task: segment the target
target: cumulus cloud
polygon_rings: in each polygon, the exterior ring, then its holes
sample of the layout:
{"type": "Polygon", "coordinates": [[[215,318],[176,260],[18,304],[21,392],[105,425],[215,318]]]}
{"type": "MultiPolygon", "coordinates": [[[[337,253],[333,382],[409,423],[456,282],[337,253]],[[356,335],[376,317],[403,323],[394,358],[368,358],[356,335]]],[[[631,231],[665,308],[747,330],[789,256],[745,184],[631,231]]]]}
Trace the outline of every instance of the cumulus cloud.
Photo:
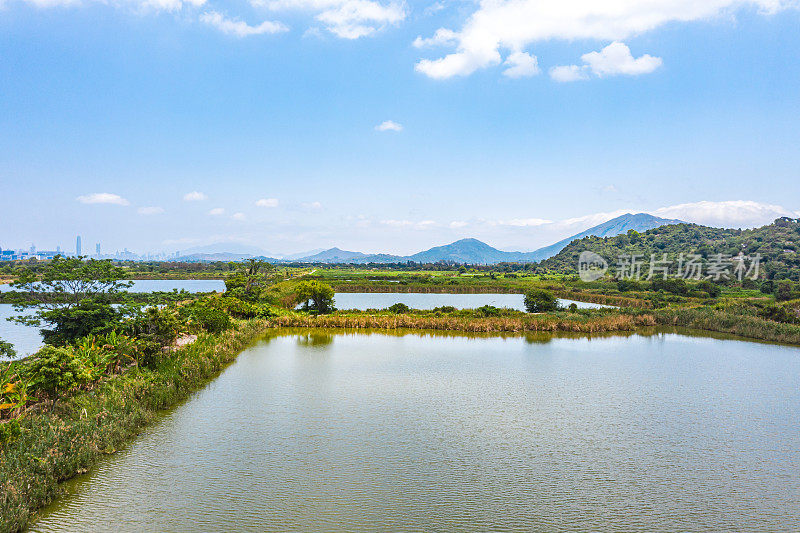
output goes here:
{"type": "Polygon", "coordinates": [[[303,203],[302,206],[307,209],[311,209],[316,210],[323,208],[321,202],[317,201],[314,201],[312,202],[303,203]]]}
{"type": "Polygon", "coordinates": [[[503,71],[503,75],[510,78],[530,77],[540,73],[537,57],[524,52],[514,52],[507,57],[504,63],[508,68],[503,71]]]}
{"type": "MultiPolygon", "coordinates": [[[[148,12],[169,11],[173,12],[181,10],[184,6],[191,7],[198,7],[204,5],[207,0],[132,0],[124,2],[120,1],[110,3],[121,6],[131,6],[136,10],[142,12],[148,12]]],[[[33,5],[39,8],[45,8],[75,6],[84,3],[80,0],[22,0],[25,2],[33,5]]]]}
{"type": "Polygon", "coordinates": [[[137,213],[141,215],[154,215],[164,213],[164,209],[162,207],[154,206],[145,206],[137,208],[137,213]]]}
{"type": "Polygon", "coordinates": [[[255,205],[259,207],[273,208],[279,205],[278,199],[272,198],[263,198],[256,201],[255,205]]]}
{"type": "Polygon", "coordinates": [[[735,227],[739,228],[760,226],[771,222],[775,219],[783,216],[800,217],[800,211],[793,211],[782,206],[742,200],[734,201],[705,201],[681,204],[664,207],[651,211],[654,215],[665,218],[673,218],[695,223],[716,226],[735,227]]]}
{"type": "MultiPolygon", "coordinates": [[[[618,0],[614,2],[599,2],[595,0],[562,0],[558,2],[547,2],[539,0],[481,0],[476,11],[469,17],[459,32],[442,27],[430,38],[419,38],[414,42],[420,45],[433,44],[449,44],[455,48],[454,52],[435,59],[422,59],[416,65],[416,70],[434,79],[442,79],[469,75],[477,70],[503,63],[502,51],[513,55],[535,43],[556,40],[576,41],[581,40],[618,41],[646,33],[671,22],[684,22],[702,20],[722,15],[743,7],[755,7],[763,12],[773,13],[796,4],[793,0],[651,0],[618,0]]],[[[616,67],[629,71],[653,69],[657,59],[646,56],[621,65],[607,58],[589,56],[599,69],[616,67]]],[[[578,80],[577,73],[556,69],[554,78],[564,82],[570,75],[578,80]]],[[[619,52],[618,48],[610,51],[619,52]]]]}
{"type": "Polygon", "coordinates": [[[110,193],[93,193],[93,194],[78,196],[77,200],[82,203],[87,204],[109,204],[125,206],[131,204],[128,200],[116,194],[110,193]]]}
{"type": "Polygon", "coordinates": [[[245,220],[246,217],[244,213],[240,212],[237,212],[232,215],[231,214],[231,219],[239,221],[245,220]]]}
{"type": "Polygon", "coordinates": [[[216,207],[218,208],[213,208],[207,213],[212,216],[219,216],[224,215],[225,211],[225,209],[221,207],[216,207]]]}
{"type": "Polygon", "coordinates": [[[399,2],[393,2],[385,4],[372,0],[250,0],[255,6],[265,6],[273,10],[300,10],[316,12],[315,18],[329,31],[340,38],[353,39],[371,35],[389,25],[398,23],[405,19],[406,15],[405,3],[399,2]]]}
{"type": "Polygon", "coordinates": [[[207,197],[204,193],[197,191],[194,191],[187,193],[183,196],[183,200],[188,202],[199,201],[203,201],[207,199],[207,197]]]}
{"type": "Polygon", "coordinates": [[[645,54],[638,58],[634,58],[628,46],[621,42],[615,41],[601,50],[584,54],[581,59],[585,62],[582,66],[574,65],[552,67],[550,71],[551,78],[559,82],[567,82],[589,79],[589,72],[599,77],[622,75],[635,76],[652,72],[661,66],[663,62],[661,58],[645,54]]]}
{"type": "Polygon", "coordinates": [[[387,120],[376,126],[375,125],[375,130],[383,132],[388,131],[399,132],[403,130],[403,126],[402,125],[391,120],[387,120]]]}
{"type": "Polygon", "coordinates": [[[436,46],[451,46],[457,44],[458,40],[458,36],[456,32],[445,28],[441,28],[436,31],[432,37],[428,38],[423,38],[419,36],[413,41],[412,45],[417,48],[420,48],[436,46]]]}
{"type": "Polygon", "coordinates": [[[238,37],[244,37],[253,35],[268,34],[274,34],[288,31],[288,27],[279,22],[271,21],[265,21],[256,26],[252,26],[243,21],[228,18],[216,11],[210,11],[200,15],[200,20],[206,24],[215,28],[224,33],[238,37]]]}
{"type": "Polygon", "coordinates": [[[561,66],[552,67],[549,71],[550,77],[555,81],[564,83],[588,79],[588,75],[586,74],[585,69],[575,65],[567,65],[561,66]]]}

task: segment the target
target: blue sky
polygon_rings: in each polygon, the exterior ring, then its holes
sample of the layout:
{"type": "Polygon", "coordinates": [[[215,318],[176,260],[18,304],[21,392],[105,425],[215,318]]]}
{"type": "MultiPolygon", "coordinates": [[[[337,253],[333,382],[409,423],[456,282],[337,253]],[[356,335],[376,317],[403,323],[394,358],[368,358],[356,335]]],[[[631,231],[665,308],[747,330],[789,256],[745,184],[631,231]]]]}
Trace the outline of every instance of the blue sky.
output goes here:
{"type": "Polygon", "coordinates": [[[0,247],[73,247],[75,234],[83,235],[85,249],[100,241],[105,249],[176,250],[223,240],[252,244],[277,254],[334,246],[349,249],[408,253],[464,237],[477,237],[504,249],[534,249],[626,211],[645,211],[667,217],[725,226],[753,226],[800,210],[800,13],[796,2],[709,0],[699,7],[688,0],[617,1],[598,6],[587,0],[492,2],[401,2],[362,0],[120,1],[0,0],[0,247]]]}

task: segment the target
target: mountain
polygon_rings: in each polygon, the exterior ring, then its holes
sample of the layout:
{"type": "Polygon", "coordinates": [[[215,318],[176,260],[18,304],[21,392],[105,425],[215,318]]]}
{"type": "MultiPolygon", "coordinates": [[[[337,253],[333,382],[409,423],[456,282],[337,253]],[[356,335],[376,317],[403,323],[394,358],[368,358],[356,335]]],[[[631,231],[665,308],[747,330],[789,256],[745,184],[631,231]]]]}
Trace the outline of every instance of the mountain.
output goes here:
{"type": "Polygon", "coordinates": [[[361,252],[346,251],[335,247],[309,256],[303,257],[296,260],[300,262],[317,263],[346,263],[359,262],[357,260],[365,257],[368,255],[361,252]]]}
{"type": "Polygon", "coordinates": [[[541,248],[529,253],[530,261],[541,261],[555,255],[572,242],[588,236],[603,237],[612,237],[626,233],[630,230],[634,230],[640,233],[663,225],[680,224],[684,222],[674,219],[665,219],[644,213],[625,214],[610,220],[548,246],[541,248]]]}
{"type": "Polygon", "coordinates": [[[487,264],[516,261],[524,261],[526,254],[518,252],[505,252],[494,248],[483,242],[473,238],[466,238],[447,245],[434,247],[428,250],[411,255],[406,259],[421,263],[432,263],[440,261],[452,261],[460,263],[487,264]]]}
{"type": "Polygon", "coordinates": [[[632,229],[640,232],[663,225],[681,223],[681,221],[659,218],[646,213],[622,215],[552,245],[530,252],[518,252],[502,251],[474,238],[467,238],[445,245],[436,247],[408,256],[398,256],[386,254],[367,254],[333,248],[311,255],[295,259],[295,261],[310,263],[353,263],[357,264],[376,263],[389,263],[413,261],[420,263],[432,263],[443,261],[471,264],[494,264],[502,262],[537,262],[556,254],[574,240],[589,236],[607,237],[622,234],[632,229]]]}
{"type": "Polygon", "coordinates": [[[228,254],[249,257],[259,256],[270,257],[274,255],[266,251],[259,247],[245,244],[233,241],[221,241],[212,244],[192,247],[181,251],[181,255],[186,256],[213,254],[228,254]]]}
{"type": "Polygon", "coordinates": [[[580,254],[584,251],[591,251],[604,258],[612,269],[621,255],[639,254],[646,265],[653,253],[660,258],[665,252],[675,268],[678,256],[683,253],[685,258],[693,254],[701,255],[705,264],[713,262],[715,255],[736,256],[740,253],[750,257],[760,256],[760,271],[770,279],[785,279],[800,280],[800,219],[779,218],[773,224],[751,229],[723,229],[684,223],[662,226],[631,236],[624,234],[609,238],[590,236],[572,242],[556,255],[542,262],[540,266],[557,271],[567,273],[576,272],[580,254]]]}

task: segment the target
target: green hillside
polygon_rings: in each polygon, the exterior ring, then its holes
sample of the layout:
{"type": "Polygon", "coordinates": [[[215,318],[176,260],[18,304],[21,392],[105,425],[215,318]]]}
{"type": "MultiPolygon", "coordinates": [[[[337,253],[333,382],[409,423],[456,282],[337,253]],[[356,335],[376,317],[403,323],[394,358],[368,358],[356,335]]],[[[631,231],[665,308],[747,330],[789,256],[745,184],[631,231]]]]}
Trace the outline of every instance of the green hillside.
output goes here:
{"type": "Polygon", "coordinates": [[[587,249],[603,257],[609,263],[609,273],[613,275],[618,269],[618,258],[622,255],[636,254],[642,256],[642,274],[647,276],[649,260],[653,254],[660,260],[666,252],[667,260],[671,261],[670,274],[676,274],[680,253],[687,257],[691,254],[700,254],[705,274],[718,253],[726,257],[733,257],[742,254],[750,258],[744,262],[749,265],[757,254],[761,255],[759,278],[763,280],[800,280],[800,219],[781,218],[769,225],[747,230],[714,228],[692,224],[679,224],[663,226],[640,233],[633,231],[614,237],[586,237],[572,242],[558,254],[540,263],[540,268],[561,273],[575,273],[578,269],[579,255],[587,249]]]}

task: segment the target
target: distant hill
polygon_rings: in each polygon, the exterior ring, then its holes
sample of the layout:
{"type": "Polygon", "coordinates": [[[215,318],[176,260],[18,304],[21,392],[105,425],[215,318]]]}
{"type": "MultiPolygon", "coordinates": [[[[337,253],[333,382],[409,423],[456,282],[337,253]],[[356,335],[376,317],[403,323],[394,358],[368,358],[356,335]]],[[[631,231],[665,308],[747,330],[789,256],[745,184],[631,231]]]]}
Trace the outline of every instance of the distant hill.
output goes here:
{"type": "Polygon", "coordinates": [[[605,237],[610,237],[626,233],[632,229],[640,233],[660,226],[672,224],[682,224],[681,220],[659,218],[645,213],[625,214],[598,225],[548,246],[529,253],[532,261],[541,261],[555,255],[572,242],[588,236],[605,237]]]}
{"type": "Polygon", "coordinates": [[[642,231],[665,224],[675,224],[681,221],[660,218],[640,212],[639,214],[626,214],[589,229],[581,233],[549,246],[532,252],[518,252],[502,251],[474,238],[462,239],[446,245],[436,247],[408,256],[399,256],[387,254],[366,254],[359,252],[345,251],[338,248],[332,248],[316,254],[296,259],[295,261],[313,263],[389,263],[413,261],[419,263],[434,263],[442,261],[471,264],[494,264],[504,262],[537,262],[554,255],[574,240],[588,235],[611,236],[624,233],[631,229],[642,231]]]}
{"type": "Polygon", "coordinates": [[[366,254],[360,252],[346,251],[335,247],[309,256],[297,259],[299,261],[304,262],[335,263],[341,263],[356,262],[356,260],[366,257],[366,254]]]}
{"type": "Polygon", "coordinates": [[[612,237],[602,237],[588,236],[570,243],[556,255],[542,262],[541,267],[561,272],[576,272],[579,256],[585,250],[595,252],[608,261],[612,269],[621,254],[640,254],[648,261],[652,253],[659,257],[666,253],[673,262],[681,254],[698,254],[707,259],[719,253],[736,257],[740,252],[747,256],[761,255],[761,272],[769,279],[785,279],[800,280],[800,219],[779,218],[772,224],[757,228],[744,230],[715,228],[686,223],[662,226],[634,235],[625,234],[612,237]]]}
{"type": "Polygon", "coordinates": [[[181,251],[181,256],[189,256],[211,254],[228,254],[245,257],[253,257],[260,256],[269,257],[275,255],[259,247],[245,244],[233,241],[221,241],[213,244],[192,247],[181,251]]]}
{"type": "Polygon", "coordinates": [[[441,261],[452,261],[460,263],[489,264],[502,262],[525,261],[527,254],[518,252],[507,252],[496,249],[483,242],[473,238],[466,238],[447,245],[434,247],[428,250],[411,255],[406,259],[421,263],[433,263],[441,261]]]}

